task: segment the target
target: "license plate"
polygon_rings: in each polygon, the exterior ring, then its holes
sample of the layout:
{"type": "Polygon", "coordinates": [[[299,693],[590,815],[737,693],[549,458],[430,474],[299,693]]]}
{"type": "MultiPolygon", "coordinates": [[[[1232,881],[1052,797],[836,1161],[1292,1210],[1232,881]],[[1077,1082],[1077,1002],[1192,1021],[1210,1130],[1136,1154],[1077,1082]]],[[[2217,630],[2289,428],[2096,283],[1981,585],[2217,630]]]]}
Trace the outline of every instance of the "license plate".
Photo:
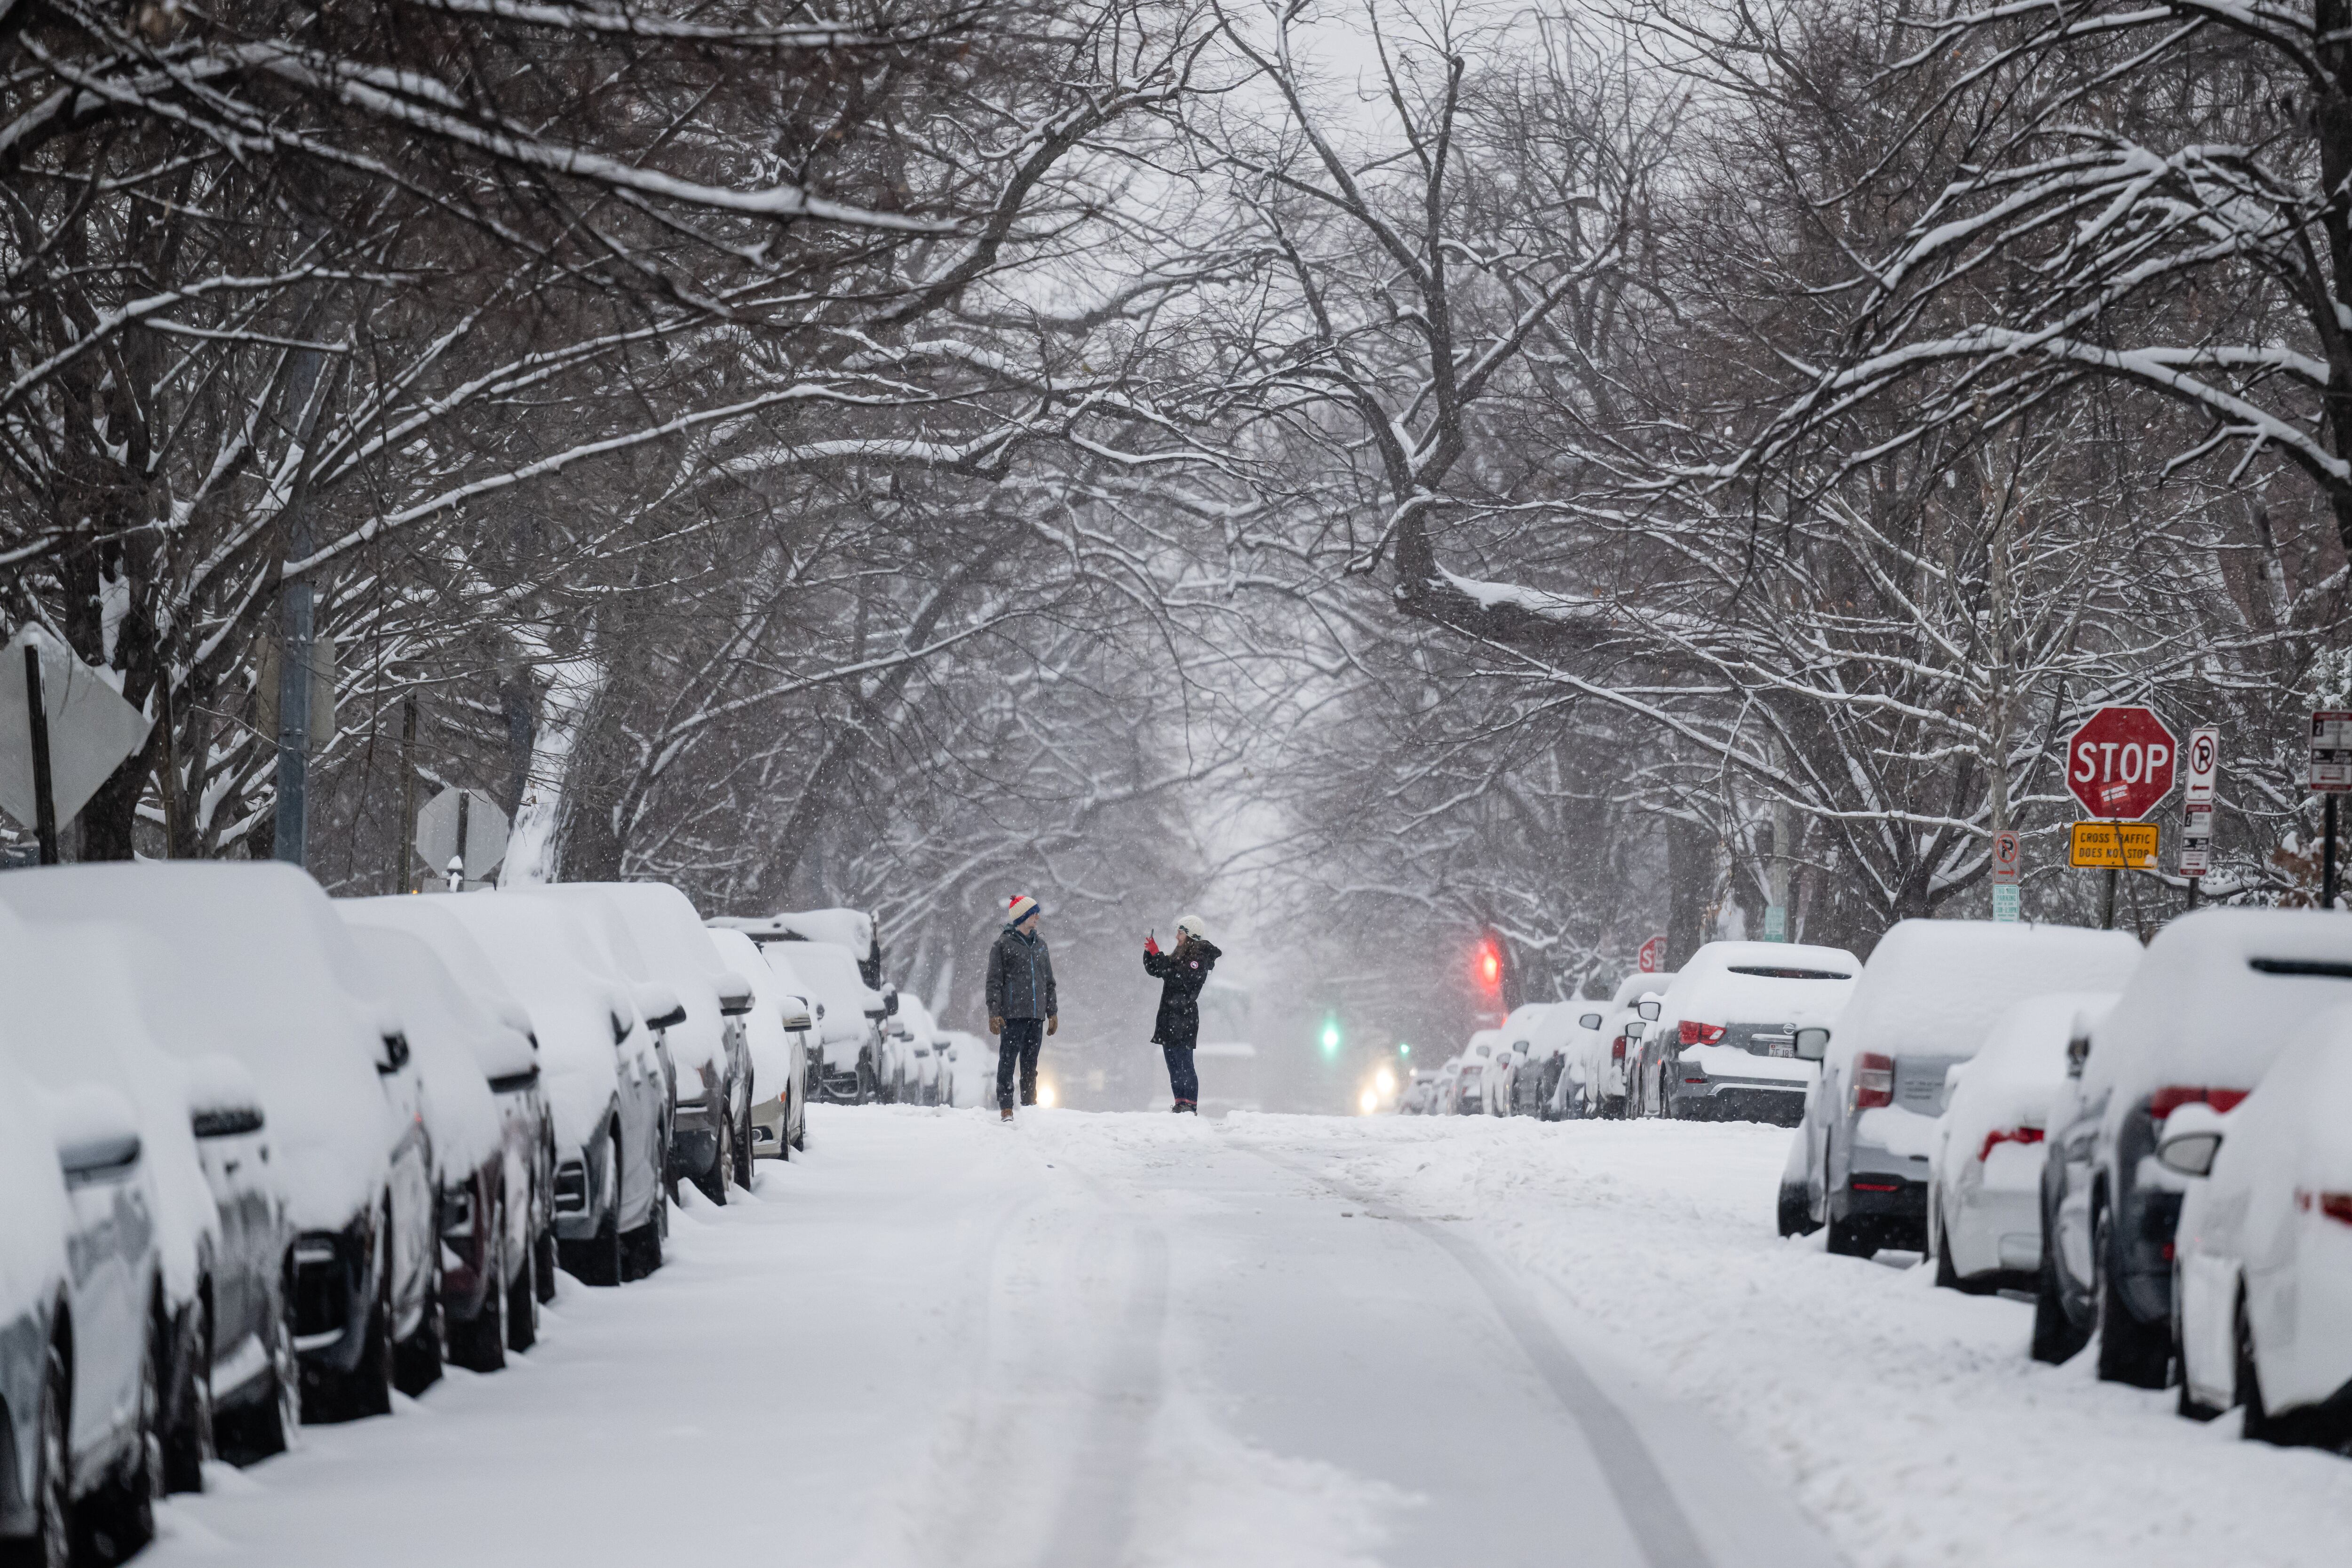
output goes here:
{"type": "Polygon", "coordinates": [[[1793,1036],[1760,1036],[1756,1037],[1765,1046],[1765,1055],[1775,1058],[1791,1058],[1795,1055],[1793,1036]]]}

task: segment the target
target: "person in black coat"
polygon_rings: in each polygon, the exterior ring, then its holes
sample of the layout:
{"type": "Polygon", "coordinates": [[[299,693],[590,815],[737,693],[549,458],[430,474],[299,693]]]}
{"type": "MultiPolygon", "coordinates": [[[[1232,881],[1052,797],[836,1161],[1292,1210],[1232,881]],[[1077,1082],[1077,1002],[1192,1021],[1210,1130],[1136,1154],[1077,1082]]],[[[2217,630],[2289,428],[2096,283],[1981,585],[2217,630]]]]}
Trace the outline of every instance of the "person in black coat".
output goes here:
{"type": "Polygon", "coordinates": [[[991,950],[985,978],[985,1001],[991,1032],[1000,1037],[997,1089],[1002,1120],[1013,1120],[1014,1079],[1018,1072],[1020,1104],[1035,1105],[1037,1067],[1044,1037],[1055,1033],[1058,1026],[1057,992],[1047,945],[1038,932],[1040,908],[1035,898],[1022,894],[1009,900],[1007,922],[991,950]]]}
{"type": "Polygon", "coordinates": [[[1162,980],[1163,987],[1151,1043],[1162,1045],[1174,1098],[1173,1111],[1197,1113],[1198,1080],[1192,1059],[1200,1025],[1198,996],[1222,951],[1207,938],[1204,923],[1198,915],[1186,915],[1178,921],[1179,939],[1174,950],[1162,953],[1153,938],[1147,940],[1143,962],[1146,973],[1162,980]]]}

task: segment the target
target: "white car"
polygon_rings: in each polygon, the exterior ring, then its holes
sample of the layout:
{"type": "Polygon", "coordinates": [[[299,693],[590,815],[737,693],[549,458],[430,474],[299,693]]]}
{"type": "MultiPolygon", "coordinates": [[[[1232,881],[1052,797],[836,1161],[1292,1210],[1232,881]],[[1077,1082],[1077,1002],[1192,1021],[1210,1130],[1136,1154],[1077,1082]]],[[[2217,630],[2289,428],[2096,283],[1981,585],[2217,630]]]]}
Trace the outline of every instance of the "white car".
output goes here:
{"type": "Polygon", "coordinates": [[[2168,1119],[2157,1159],[2189,1184],[2178,1228],[2174,1287],[2185,1414],[2207,1415],[2242,1405],[2246,1438],[2338,1447],[2352,1439],[2352,1008],[2339,1008],[2293,1028],[2293,1039],[2249,1096],[2226,1114],[2207,1104],[2182,1105],[2168,1119]]]}
{"type": "Polygon", "coordinates": [[[1948,1068],[1976,1054],[1996,1017],[2019,1000],[2063,989],[2118,989],[2139,964],[2142,949],[2130,933],[2042,924],[1948,920],[1906,920],[1883,935],[1819,1053],[1819,1088],[1805,1103],[1798,1137],[1802,1152],[1801,1183],[1781,1189],[1780,1222],[1782,1236],[1826,1226],[1831,1252],[1866,1256],[1883,1247],[1925,1252],[1931,1160],[1948,1068]]]}
{"type": "Polygon", "coordinates": [[[814,1005],[765,962],[754,942],[740,930],[713,928],[709,934],[723,964],[749,980],[754,991],[754,1007],[743,1018],[751,1072],[751,1152],[755,1158],[789,1159],[793,1150],[806,1150],[805,1089],[809,1043],[814,1028],[814,1005]]]}
{"type": "Polygon", "coordinates": [[[2058,992],[2020,1001],[1995,1022],[1975,1057],[1948,1068],[1944,1113],[1937,1126],[1927,1197],[1927,1249],[1937,1267],[1937,1284],[1971,1293],[1988,1293],[2002,1287],[2032,1289],[2039,1264],[2041,1243],[2040,1186],[2050,1110],[2065,1089],[2070,1043],[2083,1039],[2116,998],[2114,992],[2058,992]]]}
{"type": "Polygon", "coordinates": [[[992,1042],[963,1030],[942,1031],[940,1048],[942,1058],[942,1103],[951,1107],[992,1105],[998,1054],[992,1042]]]}
{"type": "Polygon", "coordinates": [[[1454,1114],[1483,1115],[1491,1113],[1487,1083],[1490,1075],[1500,1078],[1502,1069],[1496,1060],[1498,1051],[1505,1050],[1501,1030],[1489,1028],[1474,1032],[1462,1053],[1460,1068],[1455,1077],[1454,1100],[1449,1109],[1454,1114]]]}
{"type": "Polygon", "coordinates": [[[943,1069],[947,1042],[925,1004],[904,992],[898,993],[898,1010],[892,1020],[905,1031],[905,1043],[912,1055],[909,1084],[904,1098],[913,1103],[934,1107],[946,1102],[946,1079],[943,1069]]]}
{"type": "Polygon", "coordinates": [[[1465,1065],[1464,1056],[1458,1053],[1445,1059],[1433,1078],[1429,1097],[1429,1113],[1438,1115],[1451,1115],[1456,1113],[1459,1092],[1459,1082],[1465,1065]]]}
{"type": "Polygon", "coordinates": [[[1553,1003],[1529,1003],[1512,1009],[1498,1030],[1499,1039],[1495,1059],[1497,1070],[1489,1073],[1486,1087],[1486,1113],[1494,1115],[1534,1114],[1540,1107],[1540,1096],[1534,1092],[1542,1070],[1535,1057],[1536,1037],[1546,1018],[1560,1005],[1553,1003]]]}
{"type": "Polygon", "coordinates": [[[867,984],[856,957],[847,948],[824,942],[786,939],[761,942],[761,954],[776,974],[792,976],[787,987],[808,996],[817,1005],[817,1028],[812,1050],[811,1097],[844,1103],[866,1103],[878,1098],[885,1061],[883,1031],[889,1005],[883,993],[867,984]]]}
{"type": "Polygon", "coordinates": [[[1626,1114],[1630,1063],[1638,1058],[1639,1030],[1629,1035],[1627,1025],[1641,1022],[1639,1004],[1645,999],[1661,999],[1675,979],[1674,973],[1636,973],[1622,978],[1607,1004],[1599,1009],[1601,1020],[1583,1041],[1581,1115],[1619,1119],[1626,1114]]]}
{"type": "Polygon", "coordinates": [[[1630,1091],[1643,1114],[1696,1120],[1749,1120],[1796,1125],[1818,1068],[1795,1054],[1794,1036],[1800,1028],[1828,1025],[1844,1006],[1863,965],[1846,950],[1786,942],[1715,942],[1700,947],[1664,989],[1657,1017],[1644,1031],[1630,1091]]]}

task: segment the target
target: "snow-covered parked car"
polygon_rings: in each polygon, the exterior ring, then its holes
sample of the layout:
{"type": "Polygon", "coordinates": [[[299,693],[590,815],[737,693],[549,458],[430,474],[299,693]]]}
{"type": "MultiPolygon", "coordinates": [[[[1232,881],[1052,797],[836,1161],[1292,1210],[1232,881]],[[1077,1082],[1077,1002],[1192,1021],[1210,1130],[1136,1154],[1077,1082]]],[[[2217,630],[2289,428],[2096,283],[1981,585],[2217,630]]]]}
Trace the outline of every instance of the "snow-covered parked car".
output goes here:
{"type": "Polygon", "coordinates": [[[1452,1103],[1446,1108],[1450,1114],[1481,1115],[1489,1114],[1488,1074],[1501,1075],[1495,1060],[1497,1050],[1504,1048],[1500,1030],[1491,1028],[1475,1031],[1464,1047],[1452,1085],[1452,1103]]]}
{"type": "Polygon", "coordinates": [[[537,1304],[553,1300],[557,1260],[554,1218],[555,1126],[536,1030],[530,1010],[507,984],[479,942],[442,900],[398,896],[339,900],[336,907],[347,921],[406,932],[425,945],[463,995],[457,1005],[467,1013],[466,1043],[486,1081],[499,1120],[502,1200],[509,1288],[508,1348],[526,1349],[537,1337],[537,1304]]]}
{"type": "Polygon", "coordinates": [[[1416,1115],[1428,1114],[1432,1108],[1435,1088],[1435,1076],[1431,1070],[1415,1068],[1408,1071],[1404,1087],[1400,1096],[1397,1109],[1400,1114],[1416,1115]]]}
{"type": "MultiPolygon", "coordinates": [[[[438,1299],[447,1354],[459,1365],[481,1373],[503,1368],[508,1349],[522,1350],[536,1341],[536,1236],[531,1226],[539,1128],[502,1115],[494,1081],[535,1088],[540,1072],[529,1032],[485,1007],[461,985],[431,945],[413,932],[372,920],[350,900],[337,905],[383,988],[379,994],[398,1009],[424,1089],[423,1107],[433,1152],[442,1265],[438,1299]]],[[[395,905],[441,902],[412,898],[368,901],[395,905]]]]}
{"type": "Polygon", "coordinates": [[[1510,1010],[1497,1032],[1500,1037],[1486,1088],[1487,1113],[1495,1115],[1533,1114],[1540,1108],[1540,1095],[1537,1089],[1542,1069],[1534,1058],[1537,1034],[1548,1016],[1559,1005],[1530,1002],[1510,1010]]]}
{"type": "Polygon", "coordinates": [[[2153,1388],[2165,1387],[2172,1363],[2172,1252],[2182,1198],[2191,1181],[2152,1158],[2172,1112],[2194,1103],[2229,1111],[2259,1084],[2271,1063],[2313,1016],[2352,1001],[2352,921],[2327,912],[2214,908],[2182,916],[2158,932],[2112,1010],[2093,1027],[2084,1060],[2053,1110],[2042,1180],[2043,1247],[2032,1348],[2038,1360],[2066,1361],[2096,1332],[2100,1377],[2153,1388]]]}
{"type": "Polygon", "coordinates": [[[562,902],[500,892],[447,896],[436,901],[471,934],[506,987],[530,1014],[554,1133],[553,1212],[559,1266],[589,1285],[612,1286],[651,1272],[659,1263],[667,1223],[665,1189],[672,1089],[666,1047],[658,1031],[646,1025],[638,1003],[660,1008],[674,1002],[667,992],[629,985],[583,921],[562,902]]]}
{"type": "Polygon", "coordinates": [[[269,1179],[294,1229],[291,1287],[304,1421],[388,1413],[397,1362],[413,1369],[433,1358],[425,1338],[439,1333],[433,1296],[438,1251],[429,1147],[421,1113],[421,1089],[396,1013],[372,998],[373,978],[325,893],[302,871],[275,862],[90,863],[0,875],[0,900],[32,924],[95,920],[126,923],[172,952],[179,967],[170,1028],[150,1025],[155,1042],[180,1059],[226,1052],[248,1072],[270,1135],[269,1179]]]}
{"type": "Polygon", "coordinates": [[[670,1060],[676,1100],[670,1124],[670,1173],[692,1181],[714,1204],[725,1204],[729,1183],[748,1186],[751,1173],[751,1069],[741,1020],[754,1004],[751,981],[723,967],[691,902],[676,887],[656,882],[555,883],[529,891],[569,904],[594,927],[625,974],[637,983],[664,984],[674,993],[683,1016],[652,1019],[663,1034],[670,1060]]]}
{"type": "Polygon", "coordinates": [[[1641,1004],[1646,999],[1661,1002],[1675,974],[1634,973],[1619,981],[1591,1037],[1581,1041],[1587,1053],[1582,1061],[1583,1115],[1619,1119],[1628,1114],[1628,1091],[1640,1054],[1641,1029],[1628,1027],[1642,1023],[1641,1004]]]}
{"type": "Polygon", "coordinates": [[[1539,1112],[1547,1121],[1594,1116],[1596,1072],[1605,1068],[1607,1056],[1601,1034],[1607,1016],[1600,999],[1580,999],[1557,1008],[1538,1031],[1533,1052],[1541,1070],[1539,1112]]]}
{"type": "Polygon", "coordinates": [[[805,1086],[809,1043],[814,1028],[814,1006],[796,981],[764,961],[756,943],[740,930],[712,928],[709,933],[722,963],[751,983],[755,1006],[743,1019],[751,1078],[751,1152],[755,1158],[788,1159],[794,1149],[805,1150],[805,1086]]]}
{"type": "Polygon", "coordinates": [[[992,1103],[998,1056],[993,1042],[966,1031],[956,1030],[942,1032],[944,1058],[943,1080],[945,1086],[942,1103],[953,1107],[982,1106],[992,1103]]]}
{"type": "Polygon", "coordinates": [[[944,1057],[945,1041],[926,1005],[912,995],[899,992],[898,1009],[891,1021],[903,1034],[903,1043],[908,1054],[909,1080],[902,1098],[910,1103],[935,1107],[945,1102],[944,1057]]]}
{"type": "Polygon", "coordinates": [[[1948,1069],[1945,1109],[1937,1131],[1927,1194],[1927,1251],[1936,1265],[1937,1285],[1977,1294],[2005,1288],[2032,1289],[2039,1265],[2041,1244],[2040,1184],[2051,1110],[2066,1086],[2069,1050],[2115,1003],[2114,992],[2055,992],[2018,1002],[1996,1020],[1975,1055],[1948,1069]]]}
{"type": "MultiPolygon", "coordinates": [[[[2138,963],[2142,949],[2129,933],[2028,923],[1914,919],[1898,922],[1881,938],[1820,1053],[1819,1087],[1805,1104],[1792,1165],[1800,1185],[1781,1189],[1780,1225],[1783,1236],[1826,1226],[1832,1252],[1865,1256],[1882,1247],[1925,1251],[1928,1180],[1948,1068],[1976,1054],[1999,1015],[2021,999],[2063,989],[2116,989],[2138,963]]],[[[1802,1024],[1831,1025],[1829,1016],[1811,1016],[1802,1024]]]]}
{"type": "Polygon", "coordinates": [[[1828,1025],[1845,1005],[1863,964],[1843,949],[1781,942],[1717,942],[1703,945],[1664,989],[1658,1015],[1644,1030],[1631,1089],[1645,1114],[1684,1119],[1758,1121],[1796,1125],[1804,1113],[1805,1096],[1817,1073],[1816,1064],[1796,1056],[1795,1033],[1800,1028],[1828,1025]]]}
{"type": "Polygon", "coordinates": [[[2209,1102],[2184,1104],[2168,1118],[2157,1152],[2160,1164],[2189,1183],[2179,1222],[2175,1277],[2184,1414],[2208,1415],[2242,1405],[2244,1436],[2272,1442],[2340,1447],[2352,1441],[2352,1008],[2343,1008],[2290,1028],[2291,1040],[2243,1102],[2223,1115],[2209,1102]]]}
{"type": "Polygon", "coordinates": [[[153,1533],[152,1504],[158,1489],[164,1325],[158,1321],[161,1269],[152,1185],[142,1154],[137,1113],[121,1095],[94,1083],[52,1096],[17,1066],[5,1039],[0,1039],[0,1552],[44,1568],[89,1560],[88,1542],[101,1545],[100,1561],[116,1561],[139,1550],[153,1533]]]}
{"type": "Polygon", "coordinates": [[[836,944],[801,939],[761,943],[772,962],[781,959],[809,990],[819,1007],[816,1050],[812,1073],[822,1097],[836,1102],[863,1104],[877,1099],[884,1062],[883,1032],[890,1005],[884,994],[867,984],[851,951],[836,944]]]}

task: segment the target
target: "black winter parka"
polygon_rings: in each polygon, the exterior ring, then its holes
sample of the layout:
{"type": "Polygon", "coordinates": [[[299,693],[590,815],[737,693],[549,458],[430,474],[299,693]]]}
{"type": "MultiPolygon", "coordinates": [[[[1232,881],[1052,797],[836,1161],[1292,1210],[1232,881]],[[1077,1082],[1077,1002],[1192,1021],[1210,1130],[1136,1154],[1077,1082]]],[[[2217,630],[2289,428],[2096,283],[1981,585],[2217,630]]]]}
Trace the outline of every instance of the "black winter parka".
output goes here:
{"type": "Polygon", "coordinates": [[[991,951],[985,976],[985,1004],[990,1016],[1010,1019],[1045,1019],[1058,1016],[1057,994],[1049,952],[1043,937],[1024,935],[1008,927],[1003,931],[991,951]]]}
{"type": "Polygon", "coordinates": [[[1200,1022],[1197,998],[1222,951],[1213,943],[1197,940],[1189,946],[1161,953],[1145,952],[1142,963],[1148,974],[1163,979],[1163,991],[1150,1043],[1192,1049],[1196,1046],[1200,1022]]]}

